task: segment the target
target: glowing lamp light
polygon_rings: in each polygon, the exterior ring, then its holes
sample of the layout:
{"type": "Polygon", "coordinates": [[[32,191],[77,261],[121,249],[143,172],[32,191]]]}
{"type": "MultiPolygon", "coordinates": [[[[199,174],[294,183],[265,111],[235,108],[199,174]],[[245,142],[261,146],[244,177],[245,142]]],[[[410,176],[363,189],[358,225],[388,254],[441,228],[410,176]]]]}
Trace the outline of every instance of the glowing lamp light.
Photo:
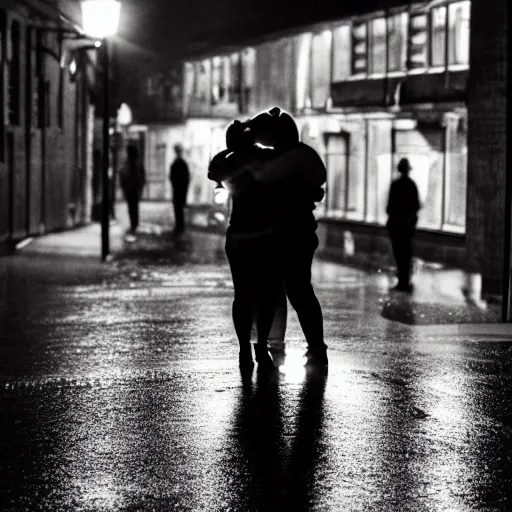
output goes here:
{"type": "Polygon", "coordinates": [[[70,62],[69,66],[69,70],[71,75],[73,76],[76,74],[77,70],[77,64],[75,59],[74,59],[70,62]]]}
{"type": "Polygon", "coordinates": [[[132,112],[130,108],[126,103],[122,103],[118,110],[117,117],[118,123],[122,126],[127,126],[131,124],[132,122],[132,112]]]}
{"type": "Polygon", "coordinates": [[[118,0],[83,0],[81,3],[83,28],[86,34],[93,38],[102,39],[113,35],[117,32],[120,15],[121,5],[118,0]]]}

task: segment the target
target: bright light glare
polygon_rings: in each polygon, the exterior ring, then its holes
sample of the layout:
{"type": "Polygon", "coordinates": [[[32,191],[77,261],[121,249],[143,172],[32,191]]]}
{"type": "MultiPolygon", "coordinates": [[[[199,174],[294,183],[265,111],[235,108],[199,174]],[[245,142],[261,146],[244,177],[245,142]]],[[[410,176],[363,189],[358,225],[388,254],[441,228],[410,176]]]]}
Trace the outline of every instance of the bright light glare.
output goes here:
{"type": "Polygon", "coordinates": [[[221,187],[217,187],[214,191],[214,202],[217,204],[225,204],[229,196],[229,191],[226,189],[221,187]]]}
{"type": "Polygon", "coordinates": [[[120,14],[121,5],[118,0],[82,0],[82,18],[84,31],[91,37],[102,39],[113,35],[117,32],[120,14]]]}
{"type": "Polygon", "coordinates": [[[118,108],[118,113],[117,118],[120,125],[125,126],[126,126],[132,123],[132,112],[130,108],[126,103],[122,103],[119,109],[118,108]]]}
{"type": "Polygon", "coordinates": [[[306,371],[304,366],[305,360],[303,352],[293,349],[287,349],[285,361],[283,365],[279,367],[279,372],[284,376],[286,383],[297,384],[303,382],[306,374],[306,371]]]}
{"type": "Polygon", "coordinates": [[[77,65],[76,60],[73,59],[70,63],[69,68],[71,74],[74,75],[77,71],[77,65]]]}

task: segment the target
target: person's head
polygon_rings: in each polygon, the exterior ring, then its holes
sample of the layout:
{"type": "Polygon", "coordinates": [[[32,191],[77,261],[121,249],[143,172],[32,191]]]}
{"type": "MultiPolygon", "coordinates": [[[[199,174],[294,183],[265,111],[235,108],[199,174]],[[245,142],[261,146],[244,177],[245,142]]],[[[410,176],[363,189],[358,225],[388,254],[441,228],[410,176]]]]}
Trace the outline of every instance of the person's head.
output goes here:
{"type": "Polygon", "coordinates": [[[183,153],[183,146],[179,143],[178,143],[174,145],[174,150],[176,154],[177,157],[181,157],[181,156],[183,153]]]}
{"type": "Polygon", "coordinates": [[[127,147],[127,154],[128,160],[133,161],[137,160],[138,158],[138,150],[137,146],[133,144],[129,144],[127,147]]]}
{"type": "Polygon", "coordinates": [[[402,158],[399,162],[397,166],[397,168],[398,172],[402,175],[407,175],[412,169],[412,168],[409,162],[408,158],[402,158]]]}
{"type": "Polygon", "coordinates": [[[257,115],[250,119],[249,122],[255,141],[267,146],[271,146],[277,149],[287,149],[299,143],[299,134],[297,126],[292,116],[278,107],[273,108],[257,115]]]}

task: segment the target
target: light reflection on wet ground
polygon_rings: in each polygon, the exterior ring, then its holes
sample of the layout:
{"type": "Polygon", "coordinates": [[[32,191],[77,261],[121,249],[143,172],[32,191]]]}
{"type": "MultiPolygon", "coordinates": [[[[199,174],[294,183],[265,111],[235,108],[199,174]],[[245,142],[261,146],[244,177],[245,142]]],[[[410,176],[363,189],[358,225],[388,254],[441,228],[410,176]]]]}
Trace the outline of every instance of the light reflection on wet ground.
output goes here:
{"type": "Polygon", "coordinates": [[[315,262],[315,282],[324,311],[326,336],[331,362],[327,377],[306,373],[302,366],[305,347],[295,313],[290,314],[286,361],[277,374],[267,377],[255,371],[250,379],[242,379],[237,368],[237,348],[230,317],[232,290],[220,242],[208,253],[209,236],[189,239],[189,248],[170,256],[149,239],[149,254],[134,246],[132,254],[105,267],[87,259],[26,254],[0,260],[1,289],[0,338],[0,443],[3,510],[209,510],[430,511],[505,510],[511,505],[512,457],[509,446],[512,434],[512,342],[494,343],[454,334],[439,336],[381,316],[383,290],[364,272],[315,262]]]}

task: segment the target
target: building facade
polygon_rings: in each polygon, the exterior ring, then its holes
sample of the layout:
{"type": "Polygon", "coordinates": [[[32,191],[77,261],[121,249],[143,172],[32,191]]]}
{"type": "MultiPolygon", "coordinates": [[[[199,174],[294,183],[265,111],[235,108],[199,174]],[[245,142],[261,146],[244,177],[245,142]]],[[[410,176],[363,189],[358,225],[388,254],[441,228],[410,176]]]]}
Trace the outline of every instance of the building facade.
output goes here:
{"type": "MultiPolygon", "coordinates": [[[[477,193],[471,177],[480,173],[468,159],[468,98],[470,70],[470,44],[477,47],[471,36],[473,6],[469,0],[434,0],[369,12],[270,35],[243,45],[222,48],[188,59],[183,66],[183,121],[148,128],[147,165],[168,169],[170,154],[164,152],[165,142],[178,139],[183,142],[192,172],[192,184],[189,197],[190,204],[213,203],[214,184],[206,178],[208,163],[212,156],[224,147],[225,128],[235,118],[247,118],[262,110],[277,105],[292,113],[298,124],[302,141],[314,147],[324,160],[328,173],[325,198],[317,210],[322,250],[348,261],[353,259],[392,262],[391,253],[385,226],[388,192],[400,158],[408,156],[413,168],[411,175],[418,185],[422,205],[418,225],[416,253],[420,259],[466,268],[469,248],[489,237],[481,220],[486,211],[475,212],[467,202],[477,193]]],[[[492,272],[480,258],[472,267],[473,272],[482,272],[489,291],[497,291],[502,267],[494,260],[492,272]]],[[[493,13],[505,19],[506,5],[500,1],[493,13]]],[[[472,0],[482,8],[482,0],[472,0]]]]}
{"type": "Polygon", "coordinates": [[[0,134],[0,244],[13,244],[28,236],[71,227],[89,222],[92,203],[92,142],[93,112],[89,99],[89,90],[93,83],[94,51],[90,54],[79,49],[84,44],[73,37],[80,17],[79,1],[16,1],[0,0],[0,105],[3,121],[0,134]]]}

